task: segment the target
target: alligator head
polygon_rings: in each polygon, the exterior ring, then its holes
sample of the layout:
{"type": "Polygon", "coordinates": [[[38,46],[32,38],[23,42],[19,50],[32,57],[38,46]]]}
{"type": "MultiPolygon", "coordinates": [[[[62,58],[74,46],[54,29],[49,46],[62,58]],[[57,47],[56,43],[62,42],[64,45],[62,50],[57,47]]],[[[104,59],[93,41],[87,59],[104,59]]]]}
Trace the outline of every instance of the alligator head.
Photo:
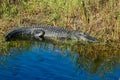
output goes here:
{"type": "Polygon", "coordinates": [[[72,36],[71,37],[76,39],[85,41],[92,42],[100,42],[98,40],[90,36],[86,33],[80,31],[76,31],[76,30],[72,32],[72,36]]]}

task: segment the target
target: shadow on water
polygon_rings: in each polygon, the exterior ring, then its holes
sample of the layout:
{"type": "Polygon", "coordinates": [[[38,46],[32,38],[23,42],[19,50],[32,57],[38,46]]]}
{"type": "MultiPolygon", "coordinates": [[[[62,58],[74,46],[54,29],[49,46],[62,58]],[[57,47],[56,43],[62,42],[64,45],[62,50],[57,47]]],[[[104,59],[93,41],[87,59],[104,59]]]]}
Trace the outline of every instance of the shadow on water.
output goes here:
{"type": "Polygon", "coordinates": [[[62,79],[79,80],[87,80],[85,79],[94,80],[104,80],[102,79],[109,80],[116,80],[120,79],[120,44],[118,43],[110,43],[105,44],[95,43],[88,43],[74,42],[68,41],[68,42],[48,40],[39,42],[40,41],[31,41],[25,40],[27,41],[14,41],[6,42],[4,43],[5,47],[6,48],[1,48],[0,53],[0,73],[0,78],[4,78],[7,77],[7,79],[13,78],[16,79],[29,79],[27,80],[34,79],[32,80],[43,79],[57,79],[64,80],[62,79]]]}

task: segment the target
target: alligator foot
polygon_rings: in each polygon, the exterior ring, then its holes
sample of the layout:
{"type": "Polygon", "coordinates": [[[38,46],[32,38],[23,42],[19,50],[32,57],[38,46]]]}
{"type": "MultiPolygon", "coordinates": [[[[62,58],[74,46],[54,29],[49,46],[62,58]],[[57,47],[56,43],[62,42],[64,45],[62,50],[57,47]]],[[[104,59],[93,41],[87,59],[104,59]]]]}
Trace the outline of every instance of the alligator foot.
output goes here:
{"type": "Polygon", "coordinates": [[[44,40],[44,36],[45,32],[42,30],[38,31],[34,31],[34,35],[35,39],[40,40],[40,41],[44,40]]]}

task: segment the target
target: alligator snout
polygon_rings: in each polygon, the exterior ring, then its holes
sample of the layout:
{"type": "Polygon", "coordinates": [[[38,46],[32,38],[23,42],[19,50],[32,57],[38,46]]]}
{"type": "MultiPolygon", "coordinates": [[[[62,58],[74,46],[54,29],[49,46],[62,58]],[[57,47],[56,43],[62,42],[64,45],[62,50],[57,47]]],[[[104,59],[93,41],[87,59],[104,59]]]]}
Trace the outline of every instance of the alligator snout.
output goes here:
{"type": "Polygon", "coordinates": [[[75,35],[72,35],[76,37],[74,38],[76,38],[83,41],[94,42],[100,42],[98,40],[92,37],[86,33],[79,31],[74,31],[73,34],[75,35]]]}
{"type": "Polygon", "coordinates": [[[100,42],[98,40],[90,36],[86,33],[83,34],[83,36],[82,34],[80,39],[85,40],[83,41],[94,42],[100,42]]]}
{"type": "Polygon", "coordinates": [[[92,37],[87,34],[86,34],[82,37],[85,37],[83,39],[87,40],[85,41],[94,42],[100,42],[98,40],[92,37]]]}

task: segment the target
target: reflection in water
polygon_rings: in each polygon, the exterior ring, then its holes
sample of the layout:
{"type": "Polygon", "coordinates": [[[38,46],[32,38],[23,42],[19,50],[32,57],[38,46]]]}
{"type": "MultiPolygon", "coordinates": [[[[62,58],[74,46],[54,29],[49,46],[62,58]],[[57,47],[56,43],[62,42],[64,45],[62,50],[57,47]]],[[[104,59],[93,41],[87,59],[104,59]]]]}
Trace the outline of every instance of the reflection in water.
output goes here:
{"type": "Polygon", "coordinates": [[[40,79],[44,80],[49,79],[72,80],[87,80],[85,79],[94,80],[99,80],[103,79],[108,80],[118,80],[120,77],[120,58],[119,44],[114,45],[116,46],[111,46],[111,44],[102,45],[97,43],[98,44],[84,43],[86,44],[78,42],[77,44],[75,43],[68,43],[53,41],[46,41],[42,42],[32,41],[12,41],[8,43],[6,43],[6,49],[1,49],[0,52],[0,79],[11,80],[15,79],[17,80],[26,79],[30,80],[30,79],[34,80],[38,80],[40,79]]]}

